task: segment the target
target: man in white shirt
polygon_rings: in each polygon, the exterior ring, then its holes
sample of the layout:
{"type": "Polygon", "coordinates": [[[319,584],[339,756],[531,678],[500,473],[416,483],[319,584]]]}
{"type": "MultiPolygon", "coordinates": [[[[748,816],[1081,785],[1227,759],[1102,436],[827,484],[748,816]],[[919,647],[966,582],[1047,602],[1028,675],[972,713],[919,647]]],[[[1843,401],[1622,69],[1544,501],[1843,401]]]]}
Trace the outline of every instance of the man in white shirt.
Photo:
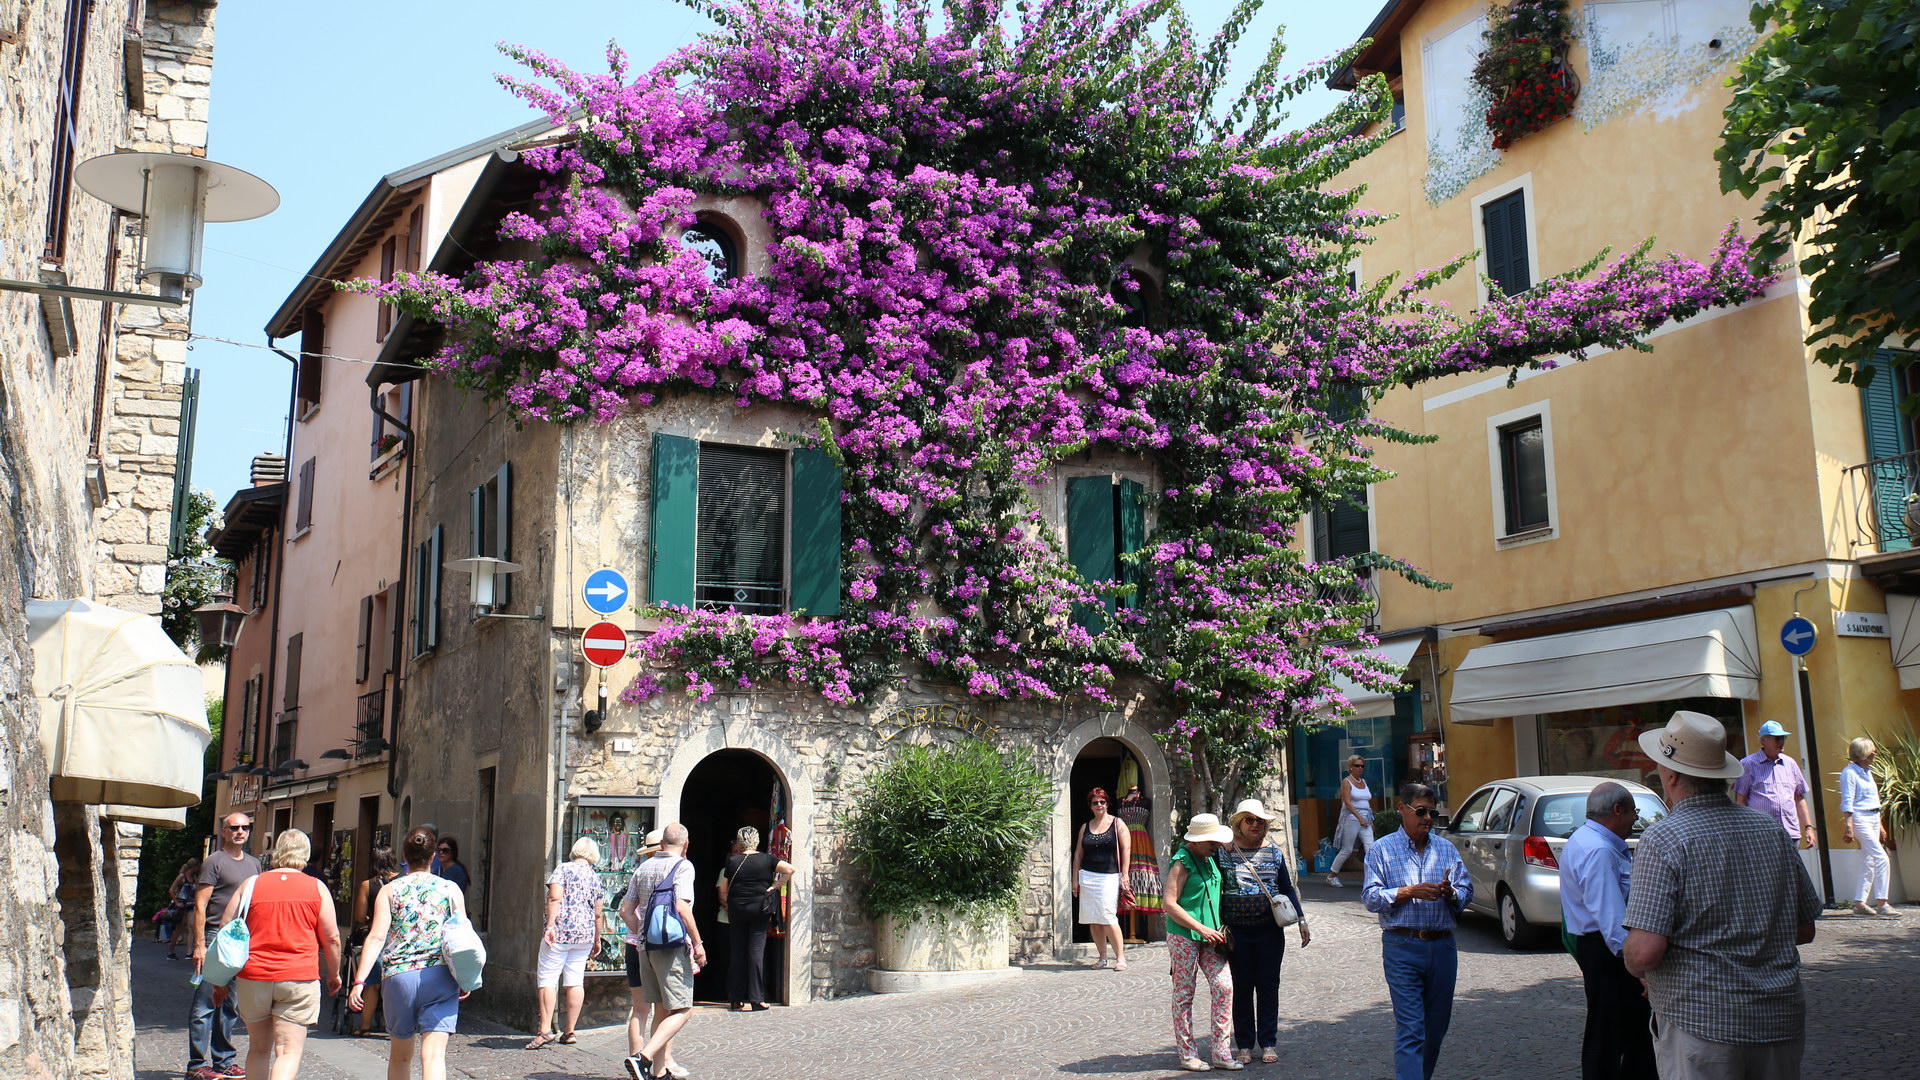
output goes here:
{"type": "Polygon", "coordinates": [[[1581,1080],[1655,1080],[1656,1070],[1649,1024],[1650,1011],[1639,980],[1628,974],[1620,955],[1628,933],[1623,923],[1631,872],[1631,854],[1625,842],[1638,816],[1634,798],[1624,786],[1610,781],[1597,785],[1587,797],[1586,822],[1568,839],[1559,856],[1561,898],[1566,931],[1575,939],[1575,957],[1583,972],[1587,1009],[1581,1059],[1581,1080]]]}

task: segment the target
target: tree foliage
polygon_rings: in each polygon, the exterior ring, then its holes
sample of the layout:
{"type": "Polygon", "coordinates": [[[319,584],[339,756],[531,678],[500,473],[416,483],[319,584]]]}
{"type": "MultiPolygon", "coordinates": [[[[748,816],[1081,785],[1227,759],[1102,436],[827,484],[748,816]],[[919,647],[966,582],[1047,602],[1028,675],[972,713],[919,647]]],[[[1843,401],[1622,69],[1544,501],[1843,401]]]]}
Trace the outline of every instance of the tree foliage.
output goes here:
{"type": "Polygon", "coordinates": [[[1758,218],[1763,228],[1755,251],[1769,263],[1789,253],[1797,235],[1805,246],[1798,268],[1808,278],[1810,335],[1816,359],[1839,369],[1837,378],[1865,381],[1860,364],[1891,336],[1897,340],[1920,335],[1920,6],[1908,0],[1771,0],[1752,7],[1755,29],[1776,28],[1738,67],[1732,100],[1725,110],[1724,144],[1717,150],[1723,190],[1765,195],[1758,218]]]}
{"type": "Polygon", "coordinates": [[[1382,570],[1437,584],[1389,553],[1314,562],[1295,541],[1301,517],[1389,478],[1370,458],[1381,440],[1418,441],[1351,408],[1399,383],[1626,345],[1671,319],[1751,297],[1762,285],[1733,233],[1708,263],[1638,250],[1602,268],[1600,260],[1469,312],[1427,300],[1426,291],[1470,264],[1466,255],[1407,278],[1352,283],[1347,272],[1379,218],[1336,178],[1383,141],[1390,94],[1377,76],[1315,125],[1288,131],[1282,105],[1350,59],[1351,49],[1285,77],[1277,37],[1239,98],[1225,98],[1229,59],[1260,0],[1243,0],[1214,39],[1199,41],[1175,0],[1123,8],[1110,0],[951,0],[939,17],[916,0],[754,0],[707,9],[721,29],[635,79],[612,47],[608,74],[585,75],[526,48],[509,49],[536,77],[506,82],[574,136],[523,156],[551,178],[531,212],[509,216],[501,233],[537,255],[481,261],[464,280],[423,273],[355,284],[451,331],[434,367],[533,420],[608,420],[675,394],[804,409],[819,419],[812,440],[844,466],[844,602],[836,618],[672,609],[636,650],[650,665],[625,698],[661,694],[658,666],[677,667],[695,697],[770,681],[807,684],[838,703],[860,702],[914,674],[991,700],[1111,699],[1124,676],[1152,688],[1168,750],[1191,766],[1201,806],[1227,804],[1270,767],[1291,728],[1343,707],[1335,675],[1386,688],[1394,673],[1347,648],[1370,643],[1356,578],[1382,570]],[[1068,564],[1040,503],[1061,466],[1093,453],[1152,471],[1151,532],[1119,581],[1083,581],[1068,564]],[[696,193],[759,199],[770,236],[764,274],[721,280],[675,237],[696,219],[696,193]],[[1071,620],[1074,607],[1130,596],[1093,635],[1071,620]]]}
{"type": "Polygon", "coordinates": [[[186,522],[179,551],[169,553],[165,583],[163,589],[162,625],[168,636],[185,651],[201,662],[223,659],[217,645],[209,647],[199,641],[193,610],[210,602],[228,581],[231,567],[213,554],[207,538],[217,523],[216,506],[211,495],[201,490],[189,490],[187,499],[186,522]]]}

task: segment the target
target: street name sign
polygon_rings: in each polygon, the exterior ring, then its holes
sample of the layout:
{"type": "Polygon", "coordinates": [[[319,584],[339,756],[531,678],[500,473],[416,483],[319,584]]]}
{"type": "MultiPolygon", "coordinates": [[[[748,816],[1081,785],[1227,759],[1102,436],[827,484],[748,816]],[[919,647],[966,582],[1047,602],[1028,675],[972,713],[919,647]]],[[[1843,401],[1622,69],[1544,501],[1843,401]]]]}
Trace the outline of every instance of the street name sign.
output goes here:
{"type": "Polygon", "coordinates": [[[626,656],[628,643],[625,631],[611,622],[599,622],[587,628],[581,640],[583,654],[588,663],[601,668],[613,666],[626,656]]]}
{"type": "Polygon", "coordinates": [[[1836,611],[1835,616],[1835,630],[1837,636],[1891,638],[1888,615],[1881,613],[1836,611]]]}
{"type": "Polygon", "coordinates": [[[1817,630],[1811,621],[1803,617],[1796,616],[1789,619],[1783,624],[1780,637],[1783,646],[1788,653],[1797,656],[1805,655],[1812,650],[1817,639],[1817,630]]]}
{"type": "Polygon", "coordinates": [[[584,603],[594,612],[601,615],[612,615],[623,609],[630,590],[627,578],[617,570],[603,567],[589,575],[582,589],[584,603]]]}

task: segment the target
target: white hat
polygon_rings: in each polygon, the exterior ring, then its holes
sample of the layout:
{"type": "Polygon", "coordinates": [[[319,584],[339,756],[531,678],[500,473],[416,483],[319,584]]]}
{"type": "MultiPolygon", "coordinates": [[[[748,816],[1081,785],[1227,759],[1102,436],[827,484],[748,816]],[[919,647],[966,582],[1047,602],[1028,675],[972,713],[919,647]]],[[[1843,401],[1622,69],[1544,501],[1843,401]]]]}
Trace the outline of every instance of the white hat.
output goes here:
{"type": "Polygon", "coordinates": [[[656,828],[645,834],[641,846],[636,850],[636,854],[650,855],[657,852],[661,846],[663,837],[663,828],[656,828]]]}
{"type": "Polygon", "coordinates": [[[1190,842],[1212,842],[1227,843],[1233,840],[1232,830],[1221,824],[1216,814],[1204,813],[1193,816],[1183,839],[1190,842]]]}
{"type": "Polygon", "coordinates": [[[1266,810],[1261,800],[1257,799],[1248,799],[1240,802],[1229,818],[1230,826],[1237,827],[1242,818],[1249,816],[1257,817],[1270,824],[1281,815],[1266,810]]]}
{"type": "Polygon", "coordinates": [[[1697,712],[1677,711],[1665,727],[1644,732],[1639,737],[1640,748],[1655,762],[1679,773],[1708,778],[1731,778],[1741,776],[1745,769],[1739,759],[1726,751],[1726,730],[1720,720],[1697,712]]]}

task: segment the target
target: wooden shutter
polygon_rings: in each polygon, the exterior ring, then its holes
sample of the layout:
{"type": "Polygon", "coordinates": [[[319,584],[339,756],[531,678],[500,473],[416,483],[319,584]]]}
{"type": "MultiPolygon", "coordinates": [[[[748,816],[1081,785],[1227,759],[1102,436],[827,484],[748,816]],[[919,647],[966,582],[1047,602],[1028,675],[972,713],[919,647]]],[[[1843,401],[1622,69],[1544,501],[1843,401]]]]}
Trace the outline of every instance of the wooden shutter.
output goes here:
{"type": "Polygon", "coordinates": [[[283,709],[290,710],[298,708],[301,677],[303,642],[303,634],[295,633],[288,638],[284,684],[283,709]]]}
{"type": "Polygon", "coordinates": [[[417,271],[421,268],[424,240],[424,207],[416,205],[410,213],[407,230],[405,253],[403,268],[408,271],[417,271]]]}
{"type": "Polygon", "coordinates": [[[1320,516],[1325,522],[1329,558],[1341,558],[1362,554],[1370,550],[1371,543],[1366,492],[1362,489],[1320,516]]]}
{"type": "Polygon", "coordinates": [[[443,565],[444,526],[434,525],[429,543],[427,582],[427,593],[428,599],[426,640],[428,650],[437,647],[441,626],[441,581],[443,565]]]}
{"type": "Polygon", "coordinates": [[[390,674],[395,670],[394,657],[401,642],[404,630],[403,589],[397,585],[386,592],[386,606],[387,624],[384,631],[385,637],[379,659],[380,665],[379,669],[382,675],[390,674]]]}
{"type": "MultiPolygon", "coordinates": [[[[1112,481],[1107,475],[1069,478],[1067,489],[1068,560],[1082,578],[1089,582],[1109,581],[1115,578],[1116,542],[1112,481]]],[[[1076,604],[1073,613],[1074,620],[1092,633],[1099,633],[1104,627],[1104,614],[1092,605],[1076,604]]],[[[1111,611],[1112,603],[1110,598],[1104,606],[1111,611]]]]}
{"type": "Polygon", "coordinates": [[[51,136],[49,210],[43,256],[51,260],[60,260],[64,257],[71,209],[71,191],[73,170],[78,160],[79,134],[84,107],[83,87],[92,0],[67,0],[63,36],[63,50],[59,81],[53,98],[54,112],[51,136]]]}
{"type": "Polygon", "coordinates": [[[1312,540],[1312,557],[1315,562],[1324,562],[1333,558],[1331,536],[1331,515],[1323,509],[1316,509],[1312,514],[1313,535],[1312,540]]]}
{"type": "Polygon", "coordinates": [[[300,346],[300,356],[297,363],[298,397],[302,404],[308,406],[317,405],[321,399],[324,366],[322,356],[326,351],[324,315],[319,309],[307,311],[303,319],[300,346]]]}
{"type": "Polygon", "coordinates": [[[806,448],[794,451],[792,465],[792,536],[790,609],[813,615],[837,615],[840,611],[842,580],[842,478],[840,469],[828,454],[818,449],[806,448]]]}
{"type": "MultiPolygon", "coordinates": [[[[1117,525],[1118,556],[1124,556],[1139,551],[1145,546],[1144,487],[1138,482],[1122,478],[1115,487],[1115,518],[1117,525]]],[[[1135,592],[1122,601],[1127,608],[1138,608],[1140,600],[1139,587],[1144,579],[1142,567],[1134,562],[1120,561],[1118,571],[1122,582],[1136,587],[1135,592]]]]}
{"type": "Polygon", "coordinates": [[[1905,496],[1912,460],[1902,457],[1914,451],[1910,420],[1899,411],[1905,372],[1893,367],[1894,353],[1882,349],[1862,367],[1873,371],[1872,381],[1861,388],[1864,432],[1868,462],[1882,462],[1869,468],[1879,552],[1905,550],[1912,546],[1911,528],[1907,525],[1905,496]]]}
{"type": "MultiPolygon", "coordinates": [[[[389,235],[384,241],[381,252],[380,282],[389,283],[393,280],[398,256],[397,237],[389,235]]],[[[393,307],[382,298],[378,303],[376,341],[384,341],[389,334],[392,326],[393,307]]]]}
{"type": "Polygon", "coordinates": [[[699,447],[695,440],[655,432],[652,441],[651,476],[651,553],[648,578],[648,595],[651,603],[691,606],[694,600],[695,544],[697,525],[697,487],[699,447]]]}
{"type": "Polygon", "coordinates": [[[1482,206],[1483,227],[1489,276],[1504,295],[1514,295],[1531,287],[1527,241],[1524,191],[1517,191],[1482,206]]]}
{"type": "MultiPolygon", "coordinates": [[[[505,561],[512,561],[511,534],[511,463],[503,463],[496,473],[493,512],[494,556],[505,561]]],[[[497,607],[506,608],[511,602],[512,574],[495,575],[495,601],[497,607]]]]}
{"type": "Polygon", "coordinates": [[[362,598],[360,605],[356,654],[355,683],[366,683],[369,672],[370,650],[372,639],[372,627],[373,597],[369,595],[362,598]]]}
{"type": "Polygon", "coordinates": [[[309,458],[301,465],[295,527],[297,531],[303,531],[311,527],[316,467],[316,458],[309,458]]]}
{"type": "Polygon", "coordinates": [[[486,484],[469,489],[469,529],[470,535],[469,554],[476,557],[489,555],[486,504],[486,484]]]}

